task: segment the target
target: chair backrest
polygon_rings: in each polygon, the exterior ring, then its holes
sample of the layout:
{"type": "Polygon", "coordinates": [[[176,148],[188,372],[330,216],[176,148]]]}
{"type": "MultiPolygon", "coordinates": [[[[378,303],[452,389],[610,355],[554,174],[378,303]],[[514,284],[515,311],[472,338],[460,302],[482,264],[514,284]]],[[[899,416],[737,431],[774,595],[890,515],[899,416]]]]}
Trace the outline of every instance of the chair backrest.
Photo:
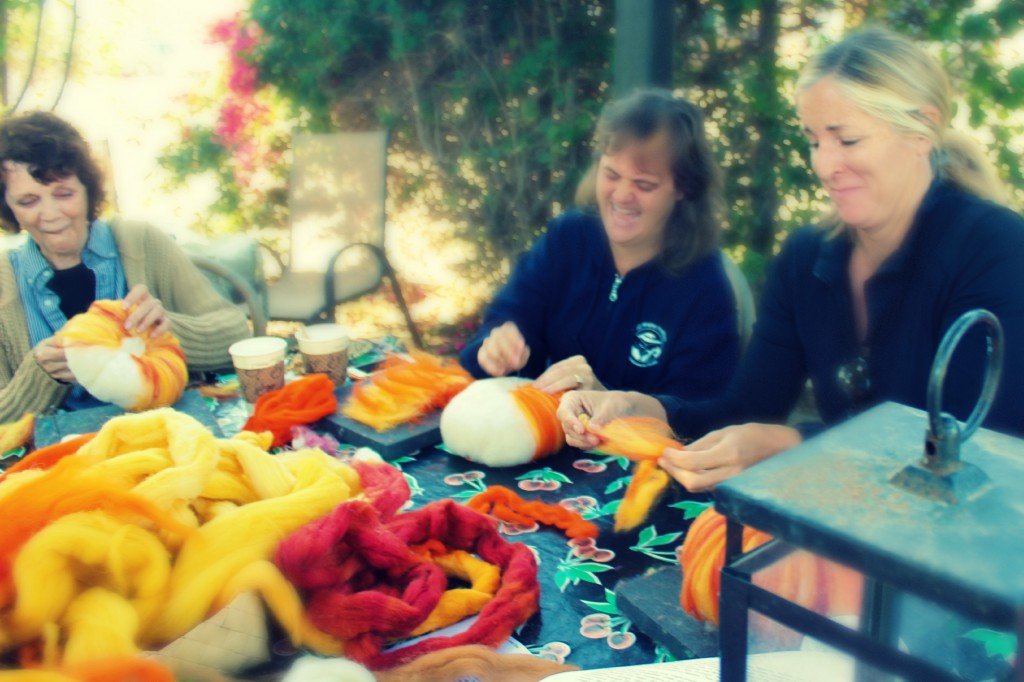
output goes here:
{"type": "Polygon", "coordinates": [[[741,348],[745,349],[751,335],[756,315],[756,309],[752,293],[748,282],[743,272],[725,253],[720,253],[725,272],[732,288],[735,299],[741,344],[741,348]]]}
{"type": "Polygon", "coordinates": [[[290,234],[289,255],[289,269],[298,272],[325,272],[330,256],[346,245],[361,242],[383,247],[384,237],[388,132],[383,130],[366,132],[298,133],[293,138],[293,164],[289,187],[290,234]]]}
{"type": "Polygon", "coordinates": [[[207,277],[216,290],[228,300],[244,308],[253,325],[255,335],[264,335],[268,314],[267,284],[263,274],[261,249],[257,241],[245,235],[225,235],[206,242],[191,242],[181,245],[192,261],[207,277]]]}

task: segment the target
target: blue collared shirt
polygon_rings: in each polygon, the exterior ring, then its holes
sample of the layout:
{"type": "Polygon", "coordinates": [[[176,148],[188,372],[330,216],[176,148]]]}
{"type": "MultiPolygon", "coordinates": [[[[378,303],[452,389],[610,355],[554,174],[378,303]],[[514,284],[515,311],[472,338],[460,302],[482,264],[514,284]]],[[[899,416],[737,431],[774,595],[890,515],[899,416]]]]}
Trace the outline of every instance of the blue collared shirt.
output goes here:
{"type": "MultiPolygon", "coordinates": [[[[55,272],[32,239],[27,239],[22,246],[9,252],[9,257],[14,271],[26,317],[30,340],[33,347],[66,325],[67,318],[61,310],[59,297],[47,285],[55,272]]],[[[82,262],[94,273],[96,280],[95,300],[120,299],[127,294],[127,286],[119,253],[110,225],[97,219],[90,226],[88,239],[82,253],[82,262]]],[[[98,404],[81,386],[74,386],[63,406],[70,409],[77,409],[98,404]]]]}

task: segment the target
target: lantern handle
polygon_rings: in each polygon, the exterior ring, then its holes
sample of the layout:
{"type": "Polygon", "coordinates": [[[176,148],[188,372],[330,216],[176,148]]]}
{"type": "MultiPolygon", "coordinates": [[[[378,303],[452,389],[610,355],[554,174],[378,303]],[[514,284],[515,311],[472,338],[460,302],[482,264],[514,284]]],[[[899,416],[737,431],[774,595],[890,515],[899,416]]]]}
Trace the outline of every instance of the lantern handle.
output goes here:
{"type": "Polygon", "coordinates": [[[1004,336],[1001,324],[996,316],[988,310],[978,308],[967,311],[954,322],[943,337],[932,366],[927,394],[927,402],[930,436],[938,438],[948,437],[951,424],[959,432],[955,438],[958,446],[970,438],[986,416],[993,402],[1000,380],[1004,358],[1004,336]],[[969,328],[980,323],[985,325],[987,334],[986,353],[987,364],[983,387],[974,408],[962,429],[957,428],[952,417],[941,410],[942,390],[949,363],[958,344],[969,328]]]}

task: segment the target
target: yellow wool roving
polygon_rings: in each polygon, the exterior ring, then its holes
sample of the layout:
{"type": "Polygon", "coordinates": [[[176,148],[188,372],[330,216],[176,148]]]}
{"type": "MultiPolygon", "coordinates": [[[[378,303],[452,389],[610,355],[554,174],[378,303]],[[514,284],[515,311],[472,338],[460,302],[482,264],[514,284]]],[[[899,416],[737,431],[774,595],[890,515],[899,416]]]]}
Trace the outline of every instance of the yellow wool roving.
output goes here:
{"type": "Polygon", "coordinates": [[[67,635],[63,660],[64,665],[75,665],[105,658],[137,655],[139,649],[135,641],[138,631],[138,615],[134,606],[120,594],[95,586],[83,592],[72,601],[62,619],[67,635]]]}
{"type": "Polygon", "coordinates": [[[47,524],[22,543],[12,542],[6,560],[11,567],[12,606],[0,615],[0,653],[23,644],[43,653],[41,663],[52,671],[57,664],[76,664],[126,656],[177,639],[242,591],[261,592],[295,642],[328,654],[342,651],[342,644],[309,624],[297,593],[270,561],[282,538],[364,491],[356,470],[316,448],[270,456],[264,434],[243,433],[232,439],[217,439],[195,419],[167,408],[111,419],[91,441],[47,471],[31,470],[15,474],[0,483],[0,517],[11,518],[19,513],[11,504],[25,496],[10,494],[29,485],[52,484],[72,497],[81,485],[100,480],[125,496],[123,501],[54,514],[47,524]],[[180,523],[176,526],[155,522],[135,509],[135,498],[149,504],[180,523]]]}
{"type": "Polygon", "coordinates": [[[153,643],[175,639],[204,618],[223,587],[238,572],[251,562],[269,559],[282,539],[305,524],[326,514],[341,502],[358,492],[358,478],[348,482],[334,474],[323,460],[331,458],[318,450],[310,450],[307,457],[294,462],[296,478],[294,489],[288,495],[250,503],[213,519],[202,526],[181,548],[172,572],[170,596],[160,620],[143,633],[144,638],[153,643]]]}
{"type": "Polygon", "coordinates": [[[46,624],[58,622],[85,585],[106,588],[130,601],[135,613],[133,629],[137,629],[137,623],[152,621],[162,609],[170,574],[170,553],[153,533],[98,511],[73,514],[57,519],[37,533],[25,544],[14,561],[13,576],[17,596],[14,607],[7,620],[7,631],[15,642],[27,642],[39,636],[46,624]]]}

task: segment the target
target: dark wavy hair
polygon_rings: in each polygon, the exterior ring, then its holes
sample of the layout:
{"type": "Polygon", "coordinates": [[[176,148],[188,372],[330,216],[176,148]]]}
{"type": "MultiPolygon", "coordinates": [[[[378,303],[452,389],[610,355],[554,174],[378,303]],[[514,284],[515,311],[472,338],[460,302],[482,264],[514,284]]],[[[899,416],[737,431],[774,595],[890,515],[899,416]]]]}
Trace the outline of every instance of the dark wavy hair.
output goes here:
{"type": "Polygon", "coordinates": [[[695,105],[662,89],[643,89],[605,106],[599,119],[594,137],[594,160],[578,186],[575,199],[579,206],[593,206],[596,202],[596,186],[598,163],[602,155],[616,152],[629,142],[647,140],[662,132],[666,133],[669,156],[669,164],[675,187],[685,195],[675,206],[667,219],[663,248],[658,260],[671,272],[678,273],[717,247],[721,225],[720,218],[723,205],[721,173],[707,141],[702,114],[695,105]]]}
{"type": "MultiPolygon", "coordinates": [[[[89,146],[77,129],[59,117],[49,112],[36,111],[9,116],[0,123],[0,168],[7,162],[24,163],[35,180],[45,185],[76,175],[86,190],[88,206],[88,220],[95,220],[101,211],[105,197],[102,172],[97,162],[92,158],[89,146]]],[[[0,219],[5,230],[16,232],[20,229],[13,212],[4,199],[0,204],[0,219]]],[[[0,193],[5,195],[7,190],[5,174],[0,171],[0,193]]]]}

